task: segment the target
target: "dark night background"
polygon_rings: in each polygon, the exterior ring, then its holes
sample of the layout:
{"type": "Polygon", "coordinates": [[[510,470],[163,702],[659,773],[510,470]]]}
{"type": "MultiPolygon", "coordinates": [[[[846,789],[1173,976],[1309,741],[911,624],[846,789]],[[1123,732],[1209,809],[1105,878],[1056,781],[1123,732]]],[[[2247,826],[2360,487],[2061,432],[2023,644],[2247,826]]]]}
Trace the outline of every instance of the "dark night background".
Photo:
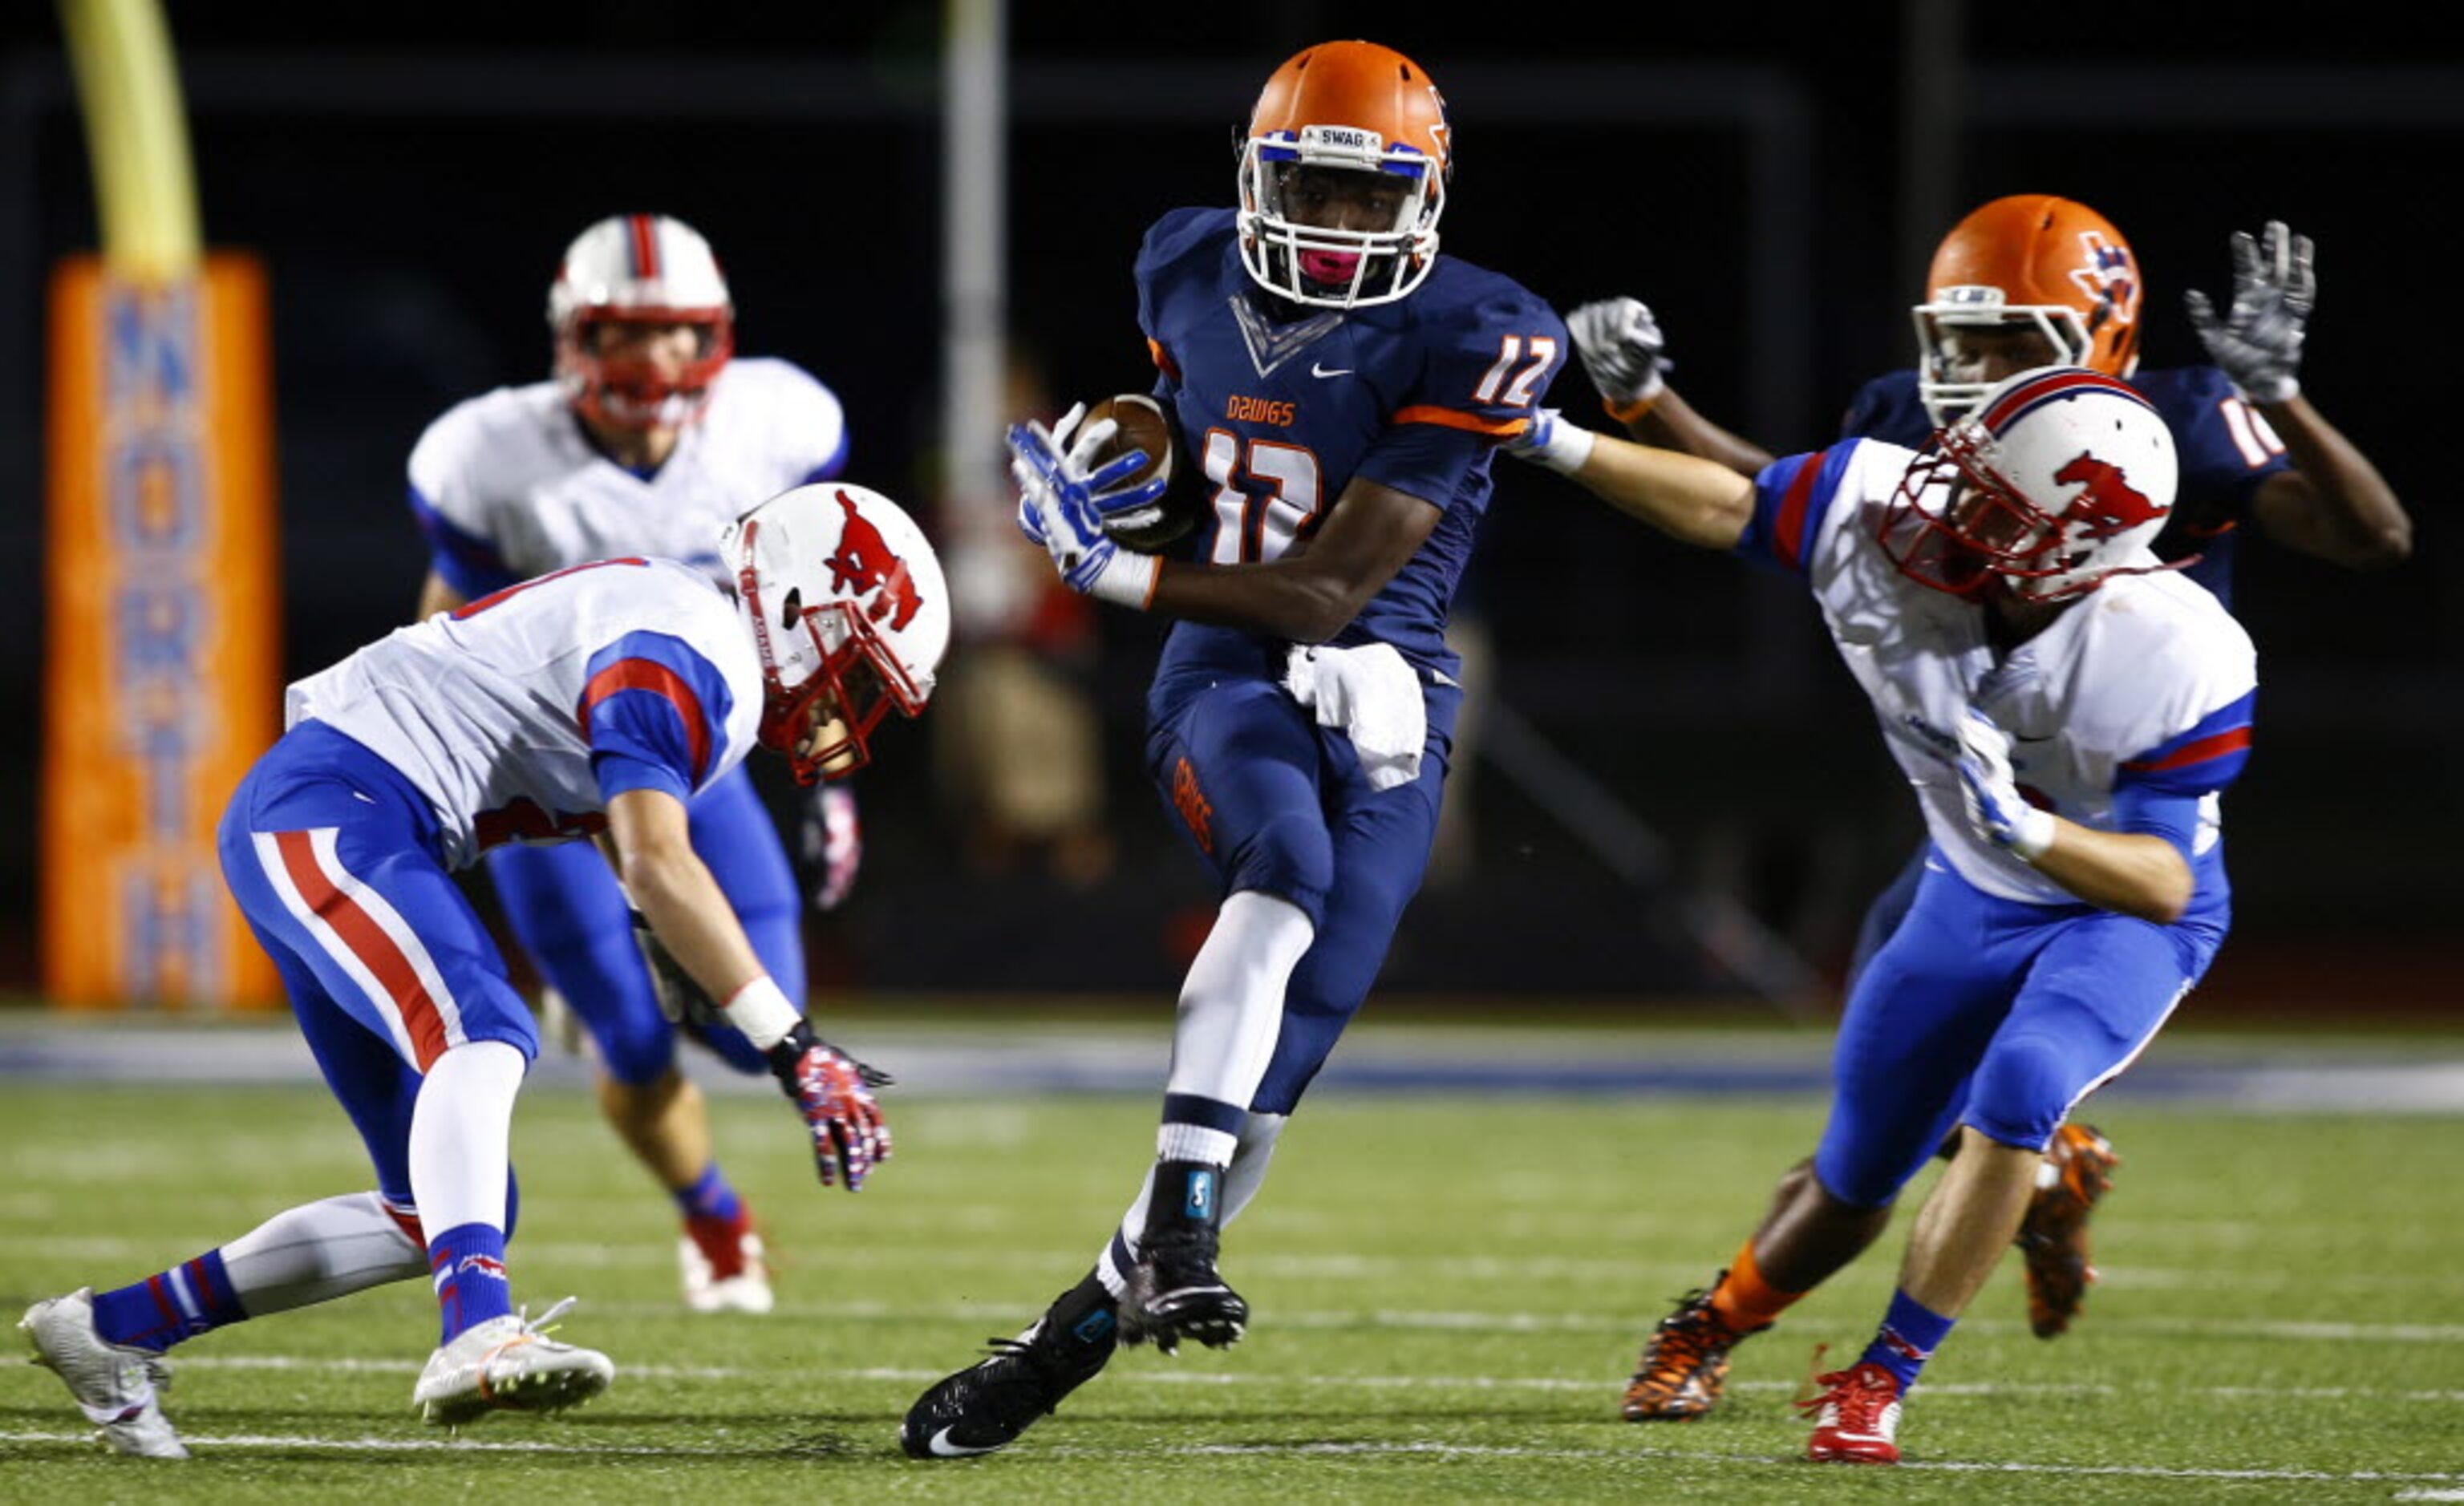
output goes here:
{"type": "MultiPolygon", "coordinates": [[[[2382,468],[2416,521],[2413,561],[2365,578],[2246,541],[2237,591],[2263,666],[2256,756],[2227,802],[2239,918],[2202,1006],[2452,1004],[2464,727],[2464,567],[2444,527],[2458,148],[2464,146],[2464,60],[2348,8],[2297,32],[2232,31],[2167,7],[2079,15],[2054,34],[2037,10],[1968,11],[1952,133],[1903,143],[1912,46],[1927,4],[1740,13],[1556,6],[1475,27],[1390,18],[1391,8],[1280,1],[1235,8],[1013,7],[1011,326],[1065,397],[1145,384],[1128,269],[1141,229],[1164,207],[1232,199],[1231,132],[1272,66],[1310,40],[1366,34],[1418,57],[1447,94],[1460,143],[1445,251],[1506,271],[1558,306],[1632,292],[1659,310],[1688,398],[1781,452],[1820,443],[1859,382],[1910,359],[1909,305],[1934,238],[1974,202],[2022,189],[2080,197],[2118,224],[2148,272],[2146,364],[2199,360],[2180,294],[2228,289],[2227,235],[2277,217],[2318,240],[2321,294],[2302,378],[2316,404],[2382,468]]],[[[460,397],[545,375],[544,291],[565,241],[599,215],[655,207],[704,229],[730,270],[743,350],[796,359],[842,395],[855,438],[849,474],[930,512],[939,343],[938,7],[424,6],[413,19],[288,20],[174,3],[208,241],[261,253],[273,279],[288,670],[309,672],[402,621],[426,565],[402,498],[404,459],[423,426],[460,397]]],[[[1390,987],[1629,995],[1733,990],[1683,924],[1689,896],[1732,896],[1828,971],[1860,905],[1910,850],[1917,820],[1808,604],[1733,563],[1660,541],[1544,473],[1502,466],[1476,597],[1499,648],[1499,699],[1666,842],[1633,883],[1495,766],[1457,771],[1478,815],[1476,863],[1407,916],[1390,987]]],[[[965,871],[924,753],[932,722],[894,730],[863,786],[871,853],[854,906],[815,926],[817,977],[893,989],[1012,983],[1170,988],[1188,920],[1209,898],[1137,774],[1138,700],[1156,628],[1112,612],[1093,683],[1106,709],[1119,870],[1090,891],[965,871]]],[[[49,11],[20,7],[0,31],[0,708],[31,730],[39,711],[42,273],[97,237],[84,143],[49,11]]],[[[34,738],[0,751],[0,987],[33,985],[34,738]]],[[[1572,369],[1551,401],[1595,417],[1591,390],[1572,369]]]]}

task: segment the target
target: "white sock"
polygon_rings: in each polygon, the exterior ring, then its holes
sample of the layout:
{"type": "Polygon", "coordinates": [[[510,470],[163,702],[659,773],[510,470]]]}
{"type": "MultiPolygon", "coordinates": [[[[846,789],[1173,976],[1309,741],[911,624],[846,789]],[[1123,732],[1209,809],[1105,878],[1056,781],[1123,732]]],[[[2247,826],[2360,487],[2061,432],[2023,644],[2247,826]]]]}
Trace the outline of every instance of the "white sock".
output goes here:
{"type": "MultiPolygon", "coordinates": [[[[1221,1223],[1227,1227],[1251,1202],[1262,1186],[1277,1142],[1289,1116],[1253,1112],[1249,1114],[1223,1179],[1221,1223]]],[[[1108,1241],[1095,1265],[1098,1277],[1116,1299],[1126,1289],[1126,1273],[1118,1269],[1114,1259],[1115,1249],[1125,1246],[1133,1258],[1142,1238],[1153,1184],[1152,1169],[1119,1225],[1119,1244],[1108,1241]]]]}
{"type": "Polygon", "coordinates": [[[1227,1228],[1242,1212],[1261,1189],[1279,1136],[1288,1122],[1288,1116],[1251,1112],[1247,1117],[1238,1146],[1223,1181],[1221,1223],[1227,1228]]]}
{"type": "Polygon", "coordinates": [[[450,1048],[433,1061],[418,1093],[409,1138],[409,1169],[413,1196],[429,1240],[474,1222],[502,1231],[505,1226],[511,1116],[527,1063],[519,1049],[505,1042],[476,1041],[450,1048]]]}
{"type": "Polygon", "coordinates": [[[1257,1091],[1277,1042],[1288,977],[1314,939],[1314,927],[1304,912],[1287,900],[1246,889],[1229,896],[1186,976],[1180,994],[1167,1094],[1192,1096],[1245,1107],[1257,1091]]]}
{"type": "Polygon", "coordinates": [[[368,1191],[334,1197],[285,1211],[221,1249],[225,1270],[241,1305],[252,1319],[319,1302],[379,1285],[427,1276],[427,1252],[390,1214],[379,1193],[368,1191]]]}

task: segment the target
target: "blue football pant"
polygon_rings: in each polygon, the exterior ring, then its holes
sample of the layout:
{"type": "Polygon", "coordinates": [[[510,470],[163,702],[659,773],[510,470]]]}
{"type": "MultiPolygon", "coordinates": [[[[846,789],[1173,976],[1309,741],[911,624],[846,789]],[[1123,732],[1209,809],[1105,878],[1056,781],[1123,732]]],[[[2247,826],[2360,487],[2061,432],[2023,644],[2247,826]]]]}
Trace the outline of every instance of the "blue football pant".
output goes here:
{"type": "MultiPolygon", "coordinates": [[[[656,1082],[673,1067],[676,1031],[660,1012],[648,971],[632,936],[626,900],[611,869],[592,842],[577,841],[552,846],[505,846],[489,854],[489,868],[510,927],[527,954],[590,1032],[605,1071],[616,1080],[635,1087],[656,1082]]],[[[765,967],[791,1001],[803,1002],[806,993],[800,890],[781,838],[747,772],[740,765],[697,796],[689,806],[693,845],[726,895],[765,967]]],[[[713,1050],[737,1071],[752,1074],[767,1070],[761,1054],[735,1029],[716,1024],[705,1036],[713,1050]]]]}
{"type": "Polygon", "coordinates": [[[535,1059],[538,1043],[530,1012],[510,983],[501,953],[438,856],[438,829],[425,799],[400,773],[359,743],[313,720],[287,732],[251,770],[228,805],[217,834],[221,863],[231,891],[282,979],[304,1038],[368,1151],[383,1197],[399,1208],[412,1207],[407,1150],[412,1114],[426,1069],[445,1051],[469,1041],[504,1041],[535,1059]]]}
{"type": "Polygon", "coordinates": [[[1937,856],[1926,865],[1908,914],[1858,980],[1849,997],[1834,1055],[1835,1101],[1814,1165],[1824,1189],[1853,1206],[1874,1208],[1891,1201],[1957,1124],[1969,1124],[2000,1144],[2041,1150],[2079,1099],[2127,1067],[2207,969],[2230,924],[2230,892],[2213,854],[2201,862],[2199,897],[2183,922],[2166,926],[2081,905],[2048,906],[1995,899],[1972,887],[1937,856]]]}
{"type": "Polygon", "coordinates": [[[1275,1050],[1250,1110],[1289,1115],[1360,1007],[1382,966],[1404,909],[1422,881],[1436,826],[1461,690],[1443,685],[1427,687],[1429,735],[1419,778],[1384,791],[1372,789],[1344,732],[1316,726],[1310,713],[1273,683],[1231,676],[1177,704],[1149,733],[1149,768],[1169,814],[1218,874],[1224,894],[1255,889],[1287,900],[1311,917],[1317,935],[1290,979],[1275,1050]]]}

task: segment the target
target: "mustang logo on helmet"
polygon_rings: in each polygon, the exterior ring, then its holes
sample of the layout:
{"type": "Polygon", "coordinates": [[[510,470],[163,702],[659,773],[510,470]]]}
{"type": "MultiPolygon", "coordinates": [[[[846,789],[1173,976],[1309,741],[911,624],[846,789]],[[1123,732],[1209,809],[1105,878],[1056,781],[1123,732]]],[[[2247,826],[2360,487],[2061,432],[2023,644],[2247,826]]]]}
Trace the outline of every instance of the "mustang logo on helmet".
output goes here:
{"type": "Polygon", "coordinates": [[[923,603],[908,565],[893,552],[878,529],[861,513],[853,497],[842,489],[836,498],[846,516],[837,551],[825,561],[831,573],[833,590],[850,596],[875,593],[867,616],[877,622],[887,619],[893,629],[908,628],[923,603]]]}
{"type": "Polygon", "coordinates": [[[2128,484],[2123,469],[2084,451],[2053,472],[2055,482],[2080,485],[2082,489],[2063,515],[2064,521],[2079,523],[2079,537],[2095,540],[2107,539],[2161,516],[2165,511],[2145,494],[2128,484]]]}

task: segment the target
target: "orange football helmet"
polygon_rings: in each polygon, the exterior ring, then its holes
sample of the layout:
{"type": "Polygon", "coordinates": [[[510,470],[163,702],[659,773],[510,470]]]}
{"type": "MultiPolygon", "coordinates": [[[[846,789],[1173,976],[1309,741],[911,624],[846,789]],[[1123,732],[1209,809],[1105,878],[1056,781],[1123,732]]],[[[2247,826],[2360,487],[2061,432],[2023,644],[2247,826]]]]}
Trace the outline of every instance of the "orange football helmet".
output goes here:
{"type": "Polygon", "coordinates": [[[1337,308],[1390,302],[1415,291],[1434,265],[1452,154],[1451,132],[1443,100],[1424,71],[1394,50],[1362,40],[1319,44],[1293,56],[1275,71],[1261,93],[1242,143],[1237,225],[1243,266],[1261,288],[1295,302],[1337,308]],[[1379,176],[1330,191],[1329,171],[1379,176]],[[1329,213],[1328,198],[1356,202],[1349,211],[1329,213]]]}
{"type": "Polygon", "coordinates": [[[1920,395],[1936,425],[1946,425],[1976,404],[1992,384],[1991,380],[1953,380],[1958,329],[2033,327],[2053,344],[2052,360],[2126,379],[2137,365],[2143,281],[2136,256],[2111,222],[2081,203],[2047,194],[2002,197],[1974,209],[1955,226],[1938,248],[1928,272],[1925,300],[1913,310],[1920,349],[1920,395]]]}

